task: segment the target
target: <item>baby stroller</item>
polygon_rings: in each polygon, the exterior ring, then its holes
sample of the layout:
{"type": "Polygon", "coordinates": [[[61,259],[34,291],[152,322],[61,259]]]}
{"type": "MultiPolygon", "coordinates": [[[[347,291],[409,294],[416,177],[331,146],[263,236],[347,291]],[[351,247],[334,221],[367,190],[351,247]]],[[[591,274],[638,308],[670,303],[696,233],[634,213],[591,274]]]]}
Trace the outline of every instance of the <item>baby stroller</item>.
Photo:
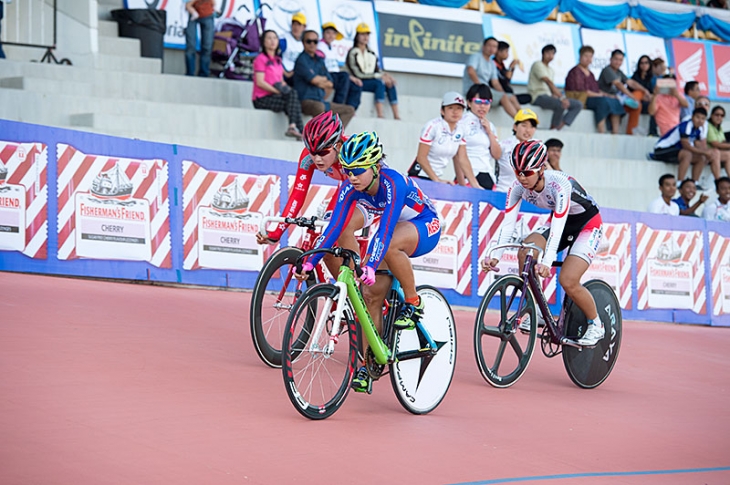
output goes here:
{"type": "MultiPolygon", "coordinates": [[[[215,34],[212,54],[211,71],[219,77],[237,80],[251,80],[253,75],[253,60],[260,52],[260,37],[265,28],[266,19],[262,15],[262,9],[266,4],[262,4],[253,17],[244,24],[234,18],[226,19],[219,24],[215,34]]],[[[248,9],[244,5],[238,8],[248,9]]]]}

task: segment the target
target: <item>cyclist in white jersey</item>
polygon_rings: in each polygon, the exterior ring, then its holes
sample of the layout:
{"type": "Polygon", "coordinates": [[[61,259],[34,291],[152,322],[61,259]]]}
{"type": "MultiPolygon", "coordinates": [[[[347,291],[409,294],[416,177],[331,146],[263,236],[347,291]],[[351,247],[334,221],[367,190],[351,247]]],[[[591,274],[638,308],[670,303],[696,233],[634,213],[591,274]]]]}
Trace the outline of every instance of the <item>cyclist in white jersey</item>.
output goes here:
{"type": "MultiPolygon", "coordinates": [[[[597,311],[595,302],[589,291],[582,286],[580,280],[592,262],[602,236],[602,222],[598,206],[577,181],[562,172],[551,170],[546,172],[547,149],[541,141],[529,140],[518,144],[511,153],[512,168],[517,178],[508,192],[504,220],[500,229],[499,245],[509,242],[516,223],[522,199],[536,206],[552,210],[549,226],[543,226],[525,238],[524,242],[536,244],[545,250],[542,262],[535,266],[535,273],[544,278],[549,276],[551,266],[560,251],[570,248],[560,271],[559,281],[565,292],[585,314],[589,324],[583,337],[576,341],[580,345],[593,346],[604,337],[605,331],[597,311]]],[[[482,261],[482,268],[486,271],[495,270],[501,255],[499,251],[492,259],[482,261]]],[[[526,255],[521,251],[519,256],[520,268],[526,255]]]]}

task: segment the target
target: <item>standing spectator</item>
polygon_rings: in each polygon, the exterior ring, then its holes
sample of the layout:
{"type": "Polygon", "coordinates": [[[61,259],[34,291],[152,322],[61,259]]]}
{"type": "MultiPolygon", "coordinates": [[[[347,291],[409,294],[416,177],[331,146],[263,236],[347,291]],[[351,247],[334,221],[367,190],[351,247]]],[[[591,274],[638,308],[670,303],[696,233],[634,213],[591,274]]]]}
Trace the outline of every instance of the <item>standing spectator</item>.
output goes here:
{"type": "MultiPolygon", "coordinates": [[[[4,18],[4,4],[2,0],[0,0],[0,36],[1,34],[2,19],[4,18]]],[[[0,41],[0,59],[5,58],[6,58],[5,54],[2,48],[2,44],[0,41]]]]}
{"type": "Polygon", "coordinates": [[[307,22],[306,17],[302,12],[297,12],[292,16],[291,23],[291,30],[284,33],[280,41],[280,47],[282,54],[282,62],[284,70],[284,75],[290,85],[293,83],[293,77],[296,60],[303,51],[304,47],[302,40],[302,35],[306,27],[307,22]]]}
{"type": "Polygon", "coordinates": [[[471,55],[467,61],[464,71],[462,83],[462,88],[463,92],[467,92],[470,87],[475,84],[487,84],[494,92],[495,86],[499,84],[497,65],[493,62],[493,57],[496,53],[498,48],[498,41],[493,37],[489,37],[484,40],[481,52],[476,52],[471,55]]]}
{"type": "Polygon", "coordinates": [[[599,87],[603,92],[613,96],[620,100],[629,116],[626,133],[631,135],[634,129],[638,124],[641,111],[641,106],[639,102],[646,93],[649,97],[651,92],[634,80],[628,78],[620,69],[624,59],[624,54],[621,50],[617,49],[612,52],[609,65],[604,68],[601,73],[598,80],[599,87]],[[629,89],[629,87],[635,90],[633,94],[629,89]]]}
{"type": "Polygon", "coordinates": [[[656,83],[648,109],[648,113],[655,117],[659,135],[665,135],[679,123],[681,109],[688,106],[688,101],[680,92],[674,79],[674,85],[670,88],[662,87],[659,81],[656,83]]]}
{"type": "Polygon", "coordinates": [[[289,120],[289,127],[285,135],[302,140],[301,132],[303,128],[301,106],[296,92],[284,82],[282,61],[280,56],[278,35],[272,30],[266,30],[261,37],[262,52],[253,61],[254,81],[252,96],[253,105],[257,109],[265,109],[277,112],[285,111],[289,120]]]}
{"type": "Polygon", "coordinates": [[[186,48],[185,52],[186,66],[186,76],[196,76],[196,59],[197,29],[200,25],[201,36],[200,47],[200,58],[198,76],[207,77],[210,75],[210,66],[212,49],[214,37],[214,0],[191,0],[185,3],[185,7],[189,15],[188,25],[185,30],[186,40],[186,48]]]}
{"type": "Polygon", "coordinates": [[[692,165],[692,179],[696,182],[698,190],[706,190],[697,182],[705,165],[709,162],[713,175],[718,179],[720,175],[720,155],[718,150],[707,147],[706,140],[703,129],[707,116],[707,111],[703,108],[696,108],[691,119],[682,122],[658,140],[654,148],[653,159],[671,163],[679,162],[678,178],[684,180],[690,165],[692,165]]]}
{"type": "Polygon", "coordinates": [[[596,124],[596,128],[599,133],[606,133],[606,119],[610,117],[613,134],[619,134],[620,118],[626,114],[620,101],[615,97],[600,90],[599,85],[589,67],[593,61],[594,49],[587,45],[580,48],[579,53],[579,64],[569,71],[565,83],[566,96],[578,100],[583,103],[586,108],[593,111],[596,124]]]}
{"type": "Polygon", "coordinates": [[[333,46],[334,40],[340,40],[344,37],[337,29],[333,22],[328,22],[322,25],[322,38],[318,45],[318,50],[324,54],[325,64],[333,80],[335,94],[333,99],[333,103],[346,104],[356,109],[360,103],[362,87],[362,81],[345,71],[340,70],[339,62],[333,46]]]}
{"type": "Polygon", "coordinates": [[[531,95],[533,104],[553,111],[550,129],[560,130],[565,126],[570,126],[582,108],[582,103],[577,100],[568,98],[554,85],[554,70],[548,65],[554,58],[556,51],[555,45],[549,44],[542,48],[542,59],[532,64],[530,71],[528,85],[528,91],[531,95]]]}
{"type": "Polygon", "coordinates": [[[522,70],[522,63],[517,59],[513,59],[508,68],[504,63],[509,56],[509,44],[503,41],[499,41],[497,51],[494,57],[494,62],[497,66],[498,80],[504,94],[501,95],[500,103],[511,118],[513,117],[521,107],[518,97],[514,93],[511,83],[511,79],[514,73],[515,68],[519,65],[522,70]]]}
{"type": "MultiPolygon", "coordinates": [[[[648,107],[651,100],[651,93],[653,92],[656,81],[656,78],[653,71],[652,61],[650,57],[646,55],[642,55],[638,60],[636,69],[631,78],[645,88],[647,92],[643,92],[640,100],[641,106],[641,114],[648,114],[648,107]]],[[[635,89],[629,86],[629,90],[633,93],[635,89]]],[[[649,132],[651,132],[651,123],[650,125],[649,132]]]]}
{"type": "Polygon", "coordinates": [[[687,120],[691,118],[695,108],[696,108],[695,104],[697,99],[701,96],[701,91],[700,87],[699,82],[695,81],[690,81],[685,84],[684,89],[685,96],[687,100],[688,104],[686,107],[682,106],[680,114],[680,120],[683,121],[687,120]]]}
{"type": "Polygon", "coordinates": [[[555,138],[551,138],[546,141],[545,145],[547,149],[548,164],[551,169],[558,171],[562,171],[560,164],[561,157],[562,153],[562,149],[564,145],[562,141],[555,138]]]}
{"type": "Polygon", "coordinates": [[[681,182],[679,190],[680,195],[672,201],[678,205],[680,215],[698,217],[695,212],[699,206],[703,204],[709,197],[705,194],[701,194],[697,201],[693,205],[691,202],[695,197],[697,190],[694,180],[688,178],[681,182]]]}
{"type": "Polygon", "coordinates": [[[702,216],[706,219],[726,222],[730,222],[730,178],[725,176],[715,180],[716,192],[719,198],[705,204],[702,216]]]}
{"type": "Polygon", "coordinates": [[[355,109],[351,106],[335,103],[326,102],[325,97],[333,90],[333,84],[323,58],[317,55],[317,46],[319,39],[317,32],[312,30],[306,30],[302,36],[305,51],[297,58],[294,69],[293,81],[294,87],[301,102],[302,113],[314,116],[330,110],[339,115],[345,128],[354,115],[355,109]]]}
{"type": "Polygon", "coordinates": [[[522,108],[514,118],[513,131],[513,135],[500,142],[500,146],[502,150],[501,156],[498,160],[496,167],[497,183],[493,190],[507,193],[516,178],[511,162],[511,156],[514,149],[520,142],[526,141],[532,139],[538,125],[538,117],[531,109],[522,108]]]}
{"type": "Polygon", "coordinates": [[[408,175],[441,183],[451,184],[455,182],[442,178],[444,170],[452,161],[455,165],[455,171],[458,183],[463,183],[463,177],[471,173],[471,178],[467,177],[470,185],[477,188],[479,184],[474,178],[466,153],[466,142],[464,138],[463,127],[459,122],[463,116],[466,105],[464,98],[460,93],[448,92],[443,97],[441,107],[441,116],[430,121],[423,128],[420,137],[416,159],[408,170],[408,175]]]}
{"type": "Polygon", "coordinates": [[[395,79],[389,74],[381,70],[378,65],[378,59],[374,51],[369,48],[370,28],[366,23],[360,23],[356,28],[356,33],[352,47],[348,53],[346,63],[348,71],[362,82],[362,91],[371,92],[375,94],[375,107],[378,118],[384,118],[383,104],[387,95],[395,119],[400,119],[399,113],[395,79]]]}
{"type": "Polygon", "coordinates": [[[707,141],[709,146],[718,150],[719,150],[721,163],[725,170],[726,174],[730,174],[730,143],[726,141],[726,136],[722,129],[722,123],[726,114],[723,106],[717,105],[712,110],[708,125],[707,141]]]}
{"type": "Polygon", "coordinates": [[[473,173],[480,187],[488,190],[492,189],[496,180],[495,167],[495,160],[501,157],[501,149],[496,133],[496,128],[486,117],[491,108],[492,96],[490,88],[485,84],[475,84],[469,90],[466,95],[468,110],[460,122],[463,126],[464,138],[466,142],[466,153],[473,173]]]}
{"type": "Polygon", "coordinates": [[[676,180],[674,175],[670,174],[664,174],[659,179],[659,187],[661,194],[658,198],[651,202],[648,208],[648,212],[657,214],[674,215],[679,215],[679,207],[672,199],[676,192],[676,180]]]}

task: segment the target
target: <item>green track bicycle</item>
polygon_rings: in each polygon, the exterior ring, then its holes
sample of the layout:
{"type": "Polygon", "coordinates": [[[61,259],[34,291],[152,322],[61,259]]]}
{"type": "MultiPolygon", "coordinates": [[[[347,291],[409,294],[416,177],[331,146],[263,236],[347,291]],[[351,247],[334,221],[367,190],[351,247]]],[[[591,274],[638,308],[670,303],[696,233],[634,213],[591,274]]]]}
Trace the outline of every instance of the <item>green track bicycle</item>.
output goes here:
{"type": "Polygon", "coordinates": [[[282,368],[285,387],[289,398],[297,411],[305,417],[316,420],[327,418],[337,411],[343,403],[350,389],[350,383],[358,363],[358,334],[364,335],[370,345],[365,356],[365,365],[374,381],[388,373],[397,398],[404,408],[414,414],[425,414],[436,408],[446,395],[453,377],[456,360],[456,328],[452,311],[444,296],[435,288],[421,285],[417,290],[425,306],[424,315],[413,330],[396,330],[393,324],[404,303],[403,291],[395,277],[385,302],[382,336],[378,333],[356,283],[355,273],[361,276],[360,255],[341,247],[316,249],[302,253],[297,262],[299,273],[305,257],[318,253],[327,252],[344,259],[335,284],[321,283],[309,287],[292,308],[282,342],[282,368]]]}

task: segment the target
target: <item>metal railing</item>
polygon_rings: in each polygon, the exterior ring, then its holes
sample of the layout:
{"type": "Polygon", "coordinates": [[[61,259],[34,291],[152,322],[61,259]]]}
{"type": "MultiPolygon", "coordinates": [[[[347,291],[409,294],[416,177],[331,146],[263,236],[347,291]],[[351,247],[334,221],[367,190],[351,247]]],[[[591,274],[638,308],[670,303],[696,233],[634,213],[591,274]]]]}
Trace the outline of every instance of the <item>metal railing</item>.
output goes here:
{"type": "Polygon", "coordinates": [[[71,61],[67,59],[58,60],[53,53],[57,42],[57,7],[56,0],[4,0],[4,17],[2,21],[2,44],[15,46],[41,48],[46,50],[39,62],[44,62],[71,65],[71,61]]]}

